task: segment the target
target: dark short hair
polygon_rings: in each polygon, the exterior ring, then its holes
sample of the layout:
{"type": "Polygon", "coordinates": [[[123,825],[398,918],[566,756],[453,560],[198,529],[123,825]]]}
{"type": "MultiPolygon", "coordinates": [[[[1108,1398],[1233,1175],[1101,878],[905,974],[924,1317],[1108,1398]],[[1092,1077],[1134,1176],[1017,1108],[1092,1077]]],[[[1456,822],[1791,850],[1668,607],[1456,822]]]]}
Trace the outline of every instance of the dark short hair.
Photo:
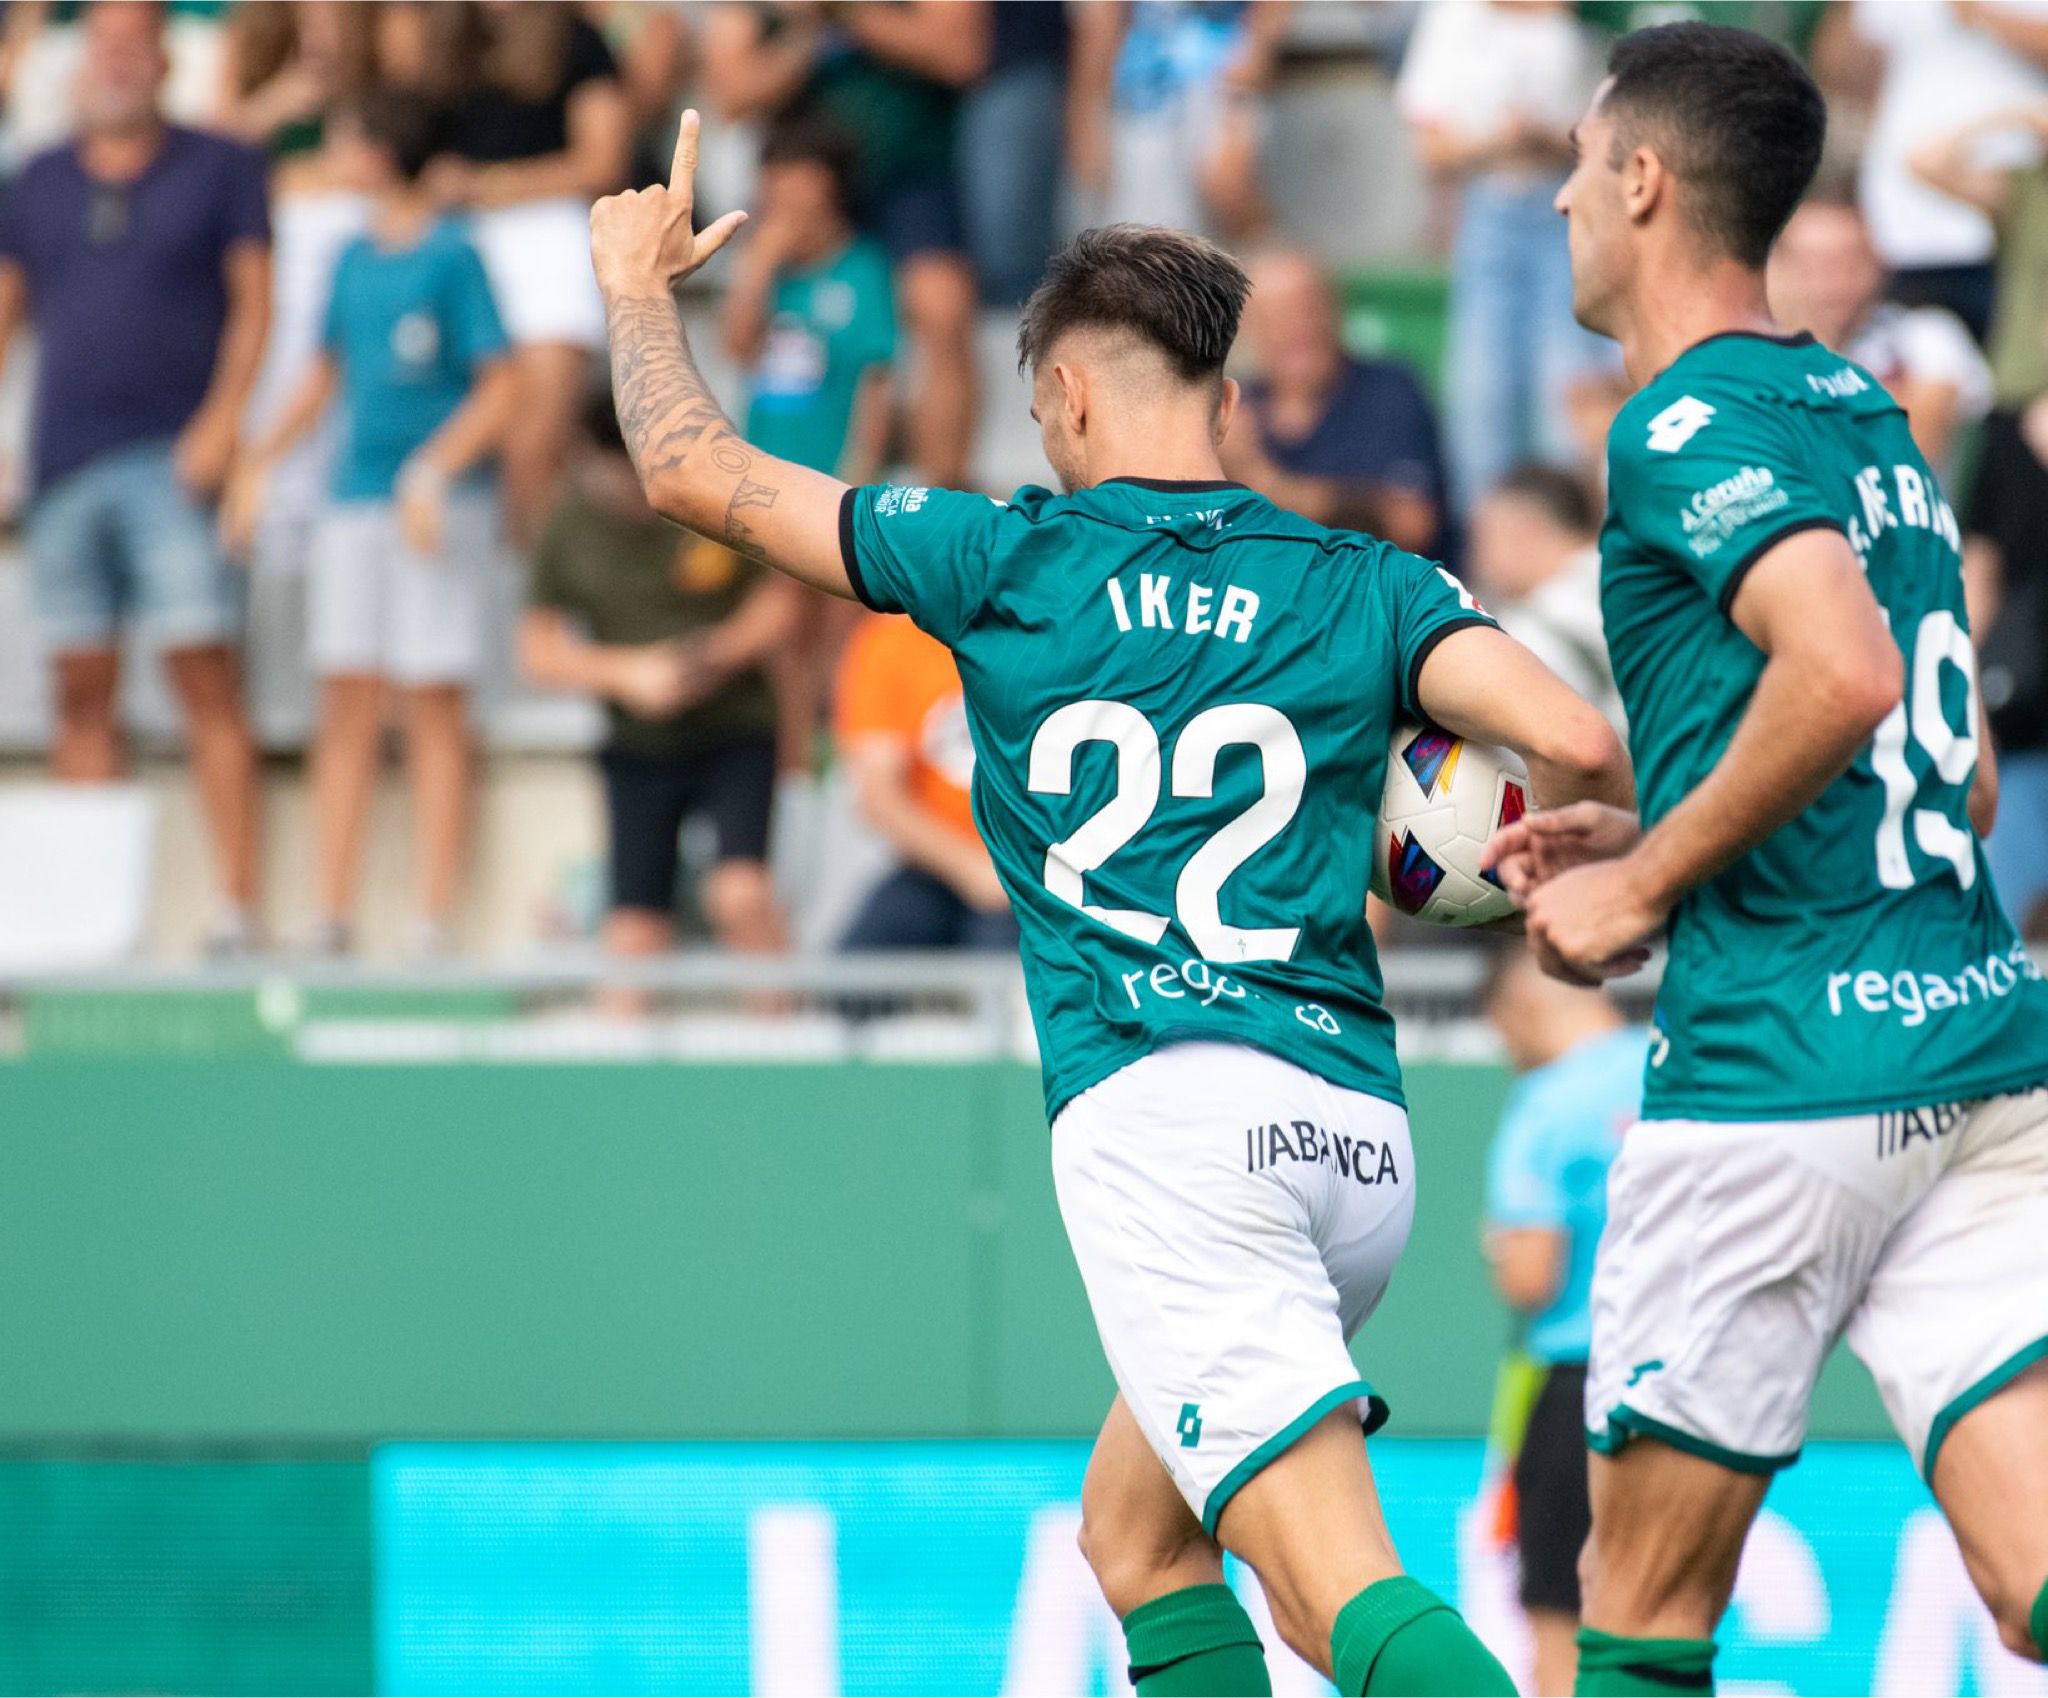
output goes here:
{"type": "Polygon", "coordinates": [[[1578,475],[1560,466],[1532,461],[1515,466],[1493,485],[1490,494],[1524,499],[1537,506],[1557,527],[1578,534],[1589,534],[1598,528],[1599,515],[1587,485],[1578,475]]]}
{"type": "Polygon", "coordinates": [[[1787,49],[1751,31],[1696,22],[1677,22],[1633,32],[1616,43],[1609,60],[1610,83],[1601,108],[1615,117],[1618,154],[1647,139],[1683,185],[1689,217],[1702,236],[1740,264],[1758,269],[1813,180],[1821,155],[1826,123],[1825,103],[1810,75],[1787,49]]]}
{"type": "Polygon", "coordinates": [[[1084,231],[1052,255],[1041,281],[1023,307],[1017,342],[1020,369],[1035,369],[1062,334],[1080,328],[1125,332],[1163,353],[1178,376],[1189,383],[1219,380],[1234,340],[1249,287],[1248,275],[1235,259],[1207,239],[1181,230],[1121,222],[1084,231]]]}
{"type": "Polygon", "coordinates": [[[349,100],[344,109],[362,131],[365,141],[389,154],[399,176],[408,183],[416,180],[441,147],[440,127],[432,106],[419,92],[378,85],[349,100]]]}
{"type": "Polygon", "coordinates": [[[858,142],[844,127],[820,117],[802,115],[782,120],[769,130],[762,144],[760,164],[763,169],[779,165],[806,164],[820,167],[830,173],[840,213],[851,217],[858,142]]]}

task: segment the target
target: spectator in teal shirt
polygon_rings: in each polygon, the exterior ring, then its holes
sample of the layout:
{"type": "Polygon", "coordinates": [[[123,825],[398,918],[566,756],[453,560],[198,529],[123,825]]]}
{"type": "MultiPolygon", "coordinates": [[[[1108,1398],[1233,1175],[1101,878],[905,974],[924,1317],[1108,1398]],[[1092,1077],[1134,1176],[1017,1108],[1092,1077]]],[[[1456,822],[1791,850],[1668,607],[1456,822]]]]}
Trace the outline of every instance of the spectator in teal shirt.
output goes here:
{"type": "Polygon", "coordinates": [[[319,355],[266,442],[255,450],[230,504],[229,527],[246,530],[268,468],[337,401],[344,415],[328,500],[316,528],[308,571],[308,649],[322,692],[312,759],[318,954],[347,950],[384,721],[388,708],[399,707],[412,783],[419,887],[415,947],[432,955],[447,948],[466,855],[470,753],[467,706],[490,640],[490,596],[499,554],[499,506],[490,470],[520,401],[519,382],[480,258],[460,226],[444,218],[420,180],[435,139],[431,116],[417,98],[375,89],[338,116],[332,147],[338,176],[372,196],[371,227],[339,256],[319,355]]]}
{"type": "MultiPolygon", "coordinates": [[[[763,149],[757,215],[741,239],[723,321],[724,347],[748,374],[747,437],[764,451],[860,485],[879,479],[888,447],[893,399],[890,367],[897,343],[890,261],[880,244],[858,233],[851,218],[852,143],[823,119],[794,119],[771,133],[763,149]]],[[[768,665],[778,702],[781,767],[805,771],[824,721],[829,681],[859,608],[806,590],[795,631],[768,665]]]]}
{"type": "Polygon", "coordinates": [[[1606,1217],[1608,1172],[1625,1129],[1639,1117],[1648,1036],[1628,1024],[1604,993],[1564,985],[1543,975],[1525,949],[1515,951],[1495,977],[1484,1007],[1521,1077],[1510,1097],[1492,1147],[1488,1177],[1488,1251],[1498,1289],[1526,1317],[1523,1347],[1544,1373],[1515,1460],[1521,1601],[1536,1645],[1536,1691],[1547,1693],[1572,1690],[1579,1609],[1577,1558],[1590,1526],[1583,1410],[1596,1252],[1606,1217]]]}
{"type": "Polygon", "coordinates": [[[856,233],[847,209],[850,152],[834,133],[816,124],[793,124],[770,135],[763,152],[757,217],[741,244],[722,327],[727,351],[748,370],[750,398],[745,433],[763,451],[850,481],[872,481],[882,470],[890,412],[890,363],[895,355],[896,331],[888,258],[879,244],[856,233]]]}

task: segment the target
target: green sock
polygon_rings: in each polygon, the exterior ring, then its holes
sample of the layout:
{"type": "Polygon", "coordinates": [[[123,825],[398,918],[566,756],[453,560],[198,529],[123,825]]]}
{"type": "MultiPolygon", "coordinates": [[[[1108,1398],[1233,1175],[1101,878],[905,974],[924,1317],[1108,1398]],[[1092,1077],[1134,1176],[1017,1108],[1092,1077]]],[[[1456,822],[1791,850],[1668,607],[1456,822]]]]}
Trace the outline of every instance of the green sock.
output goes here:
{"type": "Polygon", "coordinates": [[[1365,1588],[1339,1611],[1332,1636],[1332,1657],[1338,1691],[1352,1698],[1383,1694],[1424,1698],[1437,1693],[1512,1698],[1517,1689],[1501,1665],[1452,1607],[1412,1578],[1398,1575],[1365,1588]]]}
{"type": "Polygon", "coordinates": [[[1582,1627],[1577,1638],[1579,1656],[1575,1692],[1582,1698],[1666,1698],[1672,1694],[1710,1694],[1714,1691],[1712,1667],[1716,1646],[1713,1640],[1674,1638],[1629,1638],[1582,1627]]]}
{"type": "Polygon", "coordinates": [[[2032,1606],[2029,1619],[2030,1632],[2034,1642],[2036,1659],[2048,1663],[2048,1583],[2044,1583],[2032,1606]]]}
{"type": "Polygon", "coordinates": [[[1213,1584],[1183,1588],[1135,1608],[1123,1621],[1131,1667],[1130,1676],[1141,1698],[1266,1698],[1272,1691],[1260,1641],[1249,1617],[1228,1586],[1213,1584]]]}

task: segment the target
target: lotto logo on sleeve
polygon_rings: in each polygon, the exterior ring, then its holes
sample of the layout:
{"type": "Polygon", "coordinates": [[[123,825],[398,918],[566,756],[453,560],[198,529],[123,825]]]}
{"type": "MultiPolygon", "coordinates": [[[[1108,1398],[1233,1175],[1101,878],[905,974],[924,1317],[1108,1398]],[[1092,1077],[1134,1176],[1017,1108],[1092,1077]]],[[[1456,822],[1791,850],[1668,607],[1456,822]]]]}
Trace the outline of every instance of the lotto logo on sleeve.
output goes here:
{"type": "Polygon", "coordinates": [[[1676,453],[1715,416],[1716,409],[1711,405],[1687,394],[1649,420],[1647,446],[1653,452],[1676,453]]]}

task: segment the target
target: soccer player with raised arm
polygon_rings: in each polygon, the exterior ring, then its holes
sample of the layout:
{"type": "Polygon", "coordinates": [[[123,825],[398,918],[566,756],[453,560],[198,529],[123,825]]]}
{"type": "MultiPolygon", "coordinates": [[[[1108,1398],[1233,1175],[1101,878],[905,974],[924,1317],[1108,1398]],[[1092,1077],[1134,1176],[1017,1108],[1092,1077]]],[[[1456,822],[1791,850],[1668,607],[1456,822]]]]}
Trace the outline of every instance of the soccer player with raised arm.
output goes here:
{"type": "Polygon", "coordinates": [[[1870,375],[1807,337],[1779,334],[1765,305],[1764,262],[1820,159],[1825,108],[1807,73],[1782,48],[1735,29],[1683,22],[1625,37],[1575,137],[1577,164],[1563,190],[1580,321],[1618,340],[1638,389],[1612,425],[1602,559],[1603,616],[1640,774],[1642,818],[1583,804],[1503,832],[1492,848],[1552,969],[1591,980],[1667,926],[1670,950],[1646,1072],[1644,1119],[1622,1140],[1596,1276],[1586,1419],[1594,1458],[1579,1692],[1709,1692],[1715,1631],[1770,1475],[1797,1460],[1816,1374],[1844,1329],[1956,1533],[1968,1568],[2011,1650],[2041,1659],[2048,1639],[2048,989],[1999,908],[1979,841],[1996,798],[1964,608],[1957,523],[1899,408],[1870,375]]]}
{"type": "Polygon", "coordinates": [[[1248,284],[1236,262],[1196,236],[1127,224],[1088,232],[1056,257],[1023,314],[1019,342],[1048,459],[1067,494],[1025,487],[1008,504],[945,489],[848,486],[765,455],[737,435],[695,369],[670,292],[735,233],[738,214],[691,233],[696,116],[685,114],[670,184],[601,201],[592,212],[592,258],[607,301],[614,383],[623,428],[656,509],[821,588],[912,619],[956,654],[975,748],[974,813],[1019,920],[1028,992],[1040,1039],[1059,1204],[1120,1392],[1096,1446],[1083,1493],[1084,1549],[1125,1634],[1140,1693],[1255,1693],[1271,1689],[1252,1623],[1222,1582],[1225,1548],[1257,1571],[1283,1637],[1349,1693],[1510,1693],[1504,1671],[1448,1605],[1402,1573],[1376,1500],[1362,1436],[1387,1414],[1345,1347],[1382,1295],[1410,1227],[1416,1178],[1392,1036],[1363,906],[1389,739],[1397,719],[1416,716],[1524,754],[1539,801],[1633,800],[1626,758],[1603,720],[1490,621],[1441,569],[1371,538],[1309,524],[1222,477],[1217,452],[1238,397],[1223,373],[1248,284]]]}

